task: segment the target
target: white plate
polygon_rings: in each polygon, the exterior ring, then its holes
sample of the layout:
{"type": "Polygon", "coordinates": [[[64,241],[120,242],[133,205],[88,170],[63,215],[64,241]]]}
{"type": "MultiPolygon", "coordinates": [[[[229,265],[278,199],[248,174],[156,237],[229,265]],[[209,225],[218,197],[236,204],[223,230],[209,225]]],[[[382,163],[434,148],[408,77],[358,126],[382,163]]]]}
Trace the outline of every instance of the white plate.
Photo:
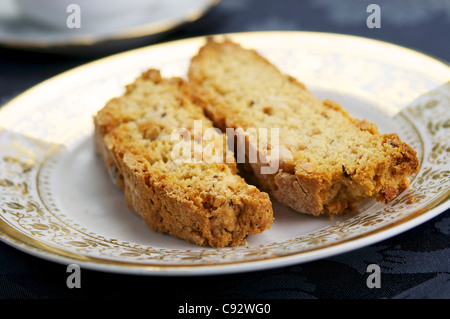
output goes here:
{"type": "Polygon", "coordinates": [[[101,161],[95,154],[92,143],[93,128],[92,117],[109,99],[122,93],[124,86],[149,67],[159,68],[165,76],[185,76],[190,59],[204,42],[203,37],[156,45],[120,54],[94,62],[59,75],[27,91],[3,107],[0,112],[0,236],[2,240],[28,253],[53,261],[67,264],[76,263],[85,268],[122,273],[160,275],[206,275],[259,270],[311,261],[341,253],[377,242],[421,224],[449,208],[450,168],[448,152],[450,140],[449,90],[450,69],[448,65],[420,53],[384,42],[343,35],[302,32],[254,32],[228,35],[234,40],[257,50],[285,71],[298,78],[320,97],[335,99],[353,114],[376,123],[383,132],[396,132],[419,153],[420,170],[411,180],[411,186],[388,205],[372,201],[363,202],[359,211],[332,219],[301,215],[274,202],[275,221],[271,229],[250,237],[246,246],[217,249],[201,247],[149,230],[137,215],[127,209],[122,193],[111,184],[101,161]]]}
{"type": "Polygon", "coordinates": [[[220,0],[172,0],[152,1],[148,7],[132,15],[125,16],[120,19],[115,19],[113,23],[98,23],[95,28],[83,25],[79,28],[59,28],[43,27],[23,18],[13,0],[0,0],[0,45],[13,48],[18,48],[38,51],[70,54],[87,55],[108,52],[147,42],[157,39],[166,33],[188,23],[195,21],[220,2],[220,0]]]}

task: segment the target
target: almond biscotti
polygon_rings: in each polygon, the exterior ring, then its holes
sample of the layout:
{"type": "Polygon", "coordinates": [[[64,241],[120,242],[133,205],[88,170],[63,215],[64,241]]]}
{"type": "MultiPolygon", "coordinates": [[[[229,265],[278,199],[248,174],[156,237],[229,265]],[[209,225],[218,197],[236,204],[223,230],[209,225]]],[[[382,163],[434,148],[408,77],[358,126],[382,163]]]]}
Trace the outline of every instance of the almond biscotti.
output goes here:
{"type": "Polygon", "coordinates": [[[135,82],[127,86],[126,93],[122,96],[111,100],[94,116],[95,132],[95,144],[117,186],[124,190],[127,206],[141,216],[151,229],[169,234],[199,245],[217,247],[242,245],[248,235],[262,232],[271,226],[273,219],[272,207],[268,194],[259,191],[256,187],[249,185],[237,174],[236,163],[232,155],[225,151],[220,155],[224,161],[193,157],[204,154],[197,152],[182,152],[184,149],[176,146],[189,145],[194,149],[200,145],[205,148],[221,144],[225,140],[222,134],[212,133],[213,138],[203,139],[201,135],[213,127],[211,121],[205,117],[202,108],[192,102],[188,85],[180,78],[163,79],[158,70],[149,70],[141,75],[135,82]],[[180,140],[172,138],[177,130],[180,135],[180,140]],[[200,124],[201,130],[194,131],[196,123],[200,124]]]}
{"type": "Polygon", "coordinates": [[[281,73],[273,64],[253,50],[246,49],[227,39],[220,41],[210,38],[191,61],[188,76],[193,94],[206,113],[221,130],[228,128],[242,128],[247,145],[246,150],[256,149],[258,153],[257,161],[247,160],[260,186],[272,194],[275,199],[299,212],[316,215],[327,213],[331,214],[348,211],[367,198],[388,202],[409,185],[409,176],[417,172],[419,166],[416,152],[395,134],[380,134],[374,124],[352,117],[335,102],[316,98],[302,84],[292,77],[281,73]],[[274,153],[265,152],[245,133],[252,128],[279,128],[277,144],[270,144],[274,153]],[[278,161],[276,173],[262,174],[261,170],[270,158],[278,161]]]}

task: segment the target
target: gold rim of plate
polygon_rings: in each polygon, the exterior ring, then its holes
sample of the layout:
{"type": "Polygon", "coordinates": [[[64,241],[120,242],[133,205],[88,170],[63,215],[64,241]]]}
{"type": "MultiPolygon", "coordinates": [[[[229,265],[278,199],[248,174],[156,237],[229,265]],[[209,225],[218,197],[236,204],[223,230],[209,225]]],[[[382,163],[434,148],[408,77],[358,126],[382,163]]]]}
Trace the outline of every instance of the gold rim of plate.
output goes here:
{"type": "MultiPolygon", "coordinates": [[[[418,87],[414,77],[414,85],[399,86],[384,95],[393,109],[384,109],[406,133],[408,138],[420,154],[421,164],[420,171],[411,179],[411,186],[390,204],[375,206],[376,213],[358,214],[347,220],[319,230],[287,240],[254,246],[204,250],[195,247],[187,250],[152,248],[97,236],[84,230],[82,225],[74,225],[53,201],[48,190],[49,181],[46,174],[65,152],[58,146],[70,140],[69,144],[89,134],[91,126],[86,124],[59,135],[60,143],[53,141],[44,132],[35,132],[35,137],[31,139],[20,133],[31,123],[39,128],[39,115],[32,122],[24,115],[33,108],[29,104],[37,93],[43,95],[62,85],[62,92],[72,85],[65,83],[85,72],[107,69],[110,64],[150,55],[154,52],[168,54],[168,69],[177,74],[183,67],[171,69],[171,63],[176,66],[181,63],[170,52],[179,52],[186,48],[184,59],[204,41],[205,37],[194,38],[155,45],[122,53],[90,63],[66,72],[42,83],[18,96],[0,109],[0,139],[12,144],[0,147],[0,239],[18,249],[39,257],[64,264],[75,263],[90,269],[136,274],[167,275],[200,275],[258,270],[310,261],[360,248],[390,237],[416,226],[438,215],[450,207],[449,159],[447,155],[450,148],[449,140],[450,120],[448,112],[450,69],[448,65],[424,54],[392,44],[380,41],[344,35],[297,31],[281,32],[260,32],[234,33],[226,35],[242,43],[249,41],[251,46],[264,42],[266,46],[271,40],[285,47],[273,49],[274,55],[280,54],[284,56],[299,54],[298,43],[304,41],[312,45],[310,52],[304,54],[315,55],[313,42],[319,48],[331,40],[356,45],[369,45],[415,61],[425,61],[433,74],[418,87]],[[106,250],[123,249],[122,253],[130,258],[119,259],[118,255],[99,255],[100,248],[106,250]],[[48,239],[53,230],[55,238],[66,240],[65,244],[48,239]],[[394,107],[402,101],[410,101],[400,110],[394,107]],[[74,242],[74,249],[66,248],[67,240],[74,242]]],[[[346,59],[344,48],[330,51],[330,63],[335,63],[346,59]]],[[[72,117],[82,116],[75,109],[66,106],[72,117]]],[[[423,72],[415,62],[411,69],[404,72],[423,72]]],[[[107,88],[109,75],[98,76],[107,88]]],[[[401,76],[401,71],[394,70],[394,76],[401,76]]],[[[330,74],[320,74],[317,76],[327,78],[330,74]]],[[[381,86],[374,90],[387,90],[381,86]]],[[[373,85],[370,81],[361,85],[373,85]]],[[[126,83],[132,76],[122,80],[126,83]]]]}

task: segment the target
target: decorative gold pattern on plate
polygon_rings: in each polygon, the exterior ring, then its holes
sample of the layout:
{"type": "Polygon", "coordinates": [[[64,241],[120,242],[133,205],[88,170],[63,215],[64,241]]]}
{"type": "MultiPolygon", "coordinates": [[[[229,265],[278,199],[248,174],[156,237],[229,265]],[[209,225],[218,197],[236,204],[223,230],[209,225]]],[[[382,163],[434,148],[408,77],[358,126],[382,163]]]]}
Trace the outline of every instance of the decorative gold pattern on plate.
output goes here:
{"type": "MultiPolygon", "coordinates": [[[[424,221],[448,208],[450,166],[448,153],[450,149],[450,84],[433,74],[428,77],[426,71],[405,69],[377,56],[368,56],[362,51],[336,49],[328,45],[329,41],[349,41],[355,43],[369,40],[342,36],[296,32],[268,33],[230,35],[243,43],[247,40],[282,68],[291,70],[293,74],[318,91],[331,92],[366,102],[362,114],[376,114],[378,121],[389,121],[402,138],[417,150],[421,164],[419,173],[411,178],[411,186],[387,205],[372,201],[363,202],[358,212],[325,223],[321,226],[289,237],[278,237],[275,229],[272,237],[253,241],[246,246],[219,249],[205,248],[175,242],[165,247],[163,242],[173,240],[162,234],[157,243],[150,240],[114,237],[93,222],[104,215],[85,212],[89,218],[84,218],[76,199],[61,199],[61,187],[68,184],[75,192],[77,180],[70,171],[82,167],[84,159],[97,171],[103,171],[103,167],[91,159],[92,115],[107,99],[119,94],[123,86],[146,67],[143,58],[154,52],[159,58],[155,61],[164,72],[182,75],[188,63],[190,54],[202,43],[203,39],[193,39],[141,49],[99,61],[71,71],[45,83],[11,102],[0,113],[0,238],[20,249],[58,262],[77,262],[96,269],[149,274],[193,274],[249,270],[310,260],[369,244],[424,221]],[[39,101],[39,95],[58,85],[62,88],[51,98],[30,106],[26,101],[39,101]],[[112,73],[107,67],[117,59],[123,61],[138,60],[112,73]],[[385,97],[387,102],[380,106],[374,102],[377,97],[385,97]],[[435,89],[417,98],[417,94],[434,86],[435,89]],[[340,84],[326,83],[334,78],[343,79],[340,84]],[[27,104],[26,115],[20,112],[19,106],[27,104]],[[349,58],[354,64],[351,69],[346,68],[349,58]],[[272,41],[285,46],[267,46],[272,41]],[[310,41],[316,41],[309,46],[298,46],[310,41]],[[91,72],[97,76],[84,77],[91,72]],[[386,82],[380,83],[380,78],[386,78],[386,82]],[[363,71],[368,67],[373,73],[363,71]]],[[[400,52],[438,64],[442,70],[441,78],[450,77],[448,67],[418,53],[399,48],[400,52]]],[[[377,47],[398,53],[396,47],[375,41],[377,47]]],[[[101,198],[102,203],[108,203],[108,198],[101,198]]],[[[123,208],[125,214],[132,213],[123,208]]]]}

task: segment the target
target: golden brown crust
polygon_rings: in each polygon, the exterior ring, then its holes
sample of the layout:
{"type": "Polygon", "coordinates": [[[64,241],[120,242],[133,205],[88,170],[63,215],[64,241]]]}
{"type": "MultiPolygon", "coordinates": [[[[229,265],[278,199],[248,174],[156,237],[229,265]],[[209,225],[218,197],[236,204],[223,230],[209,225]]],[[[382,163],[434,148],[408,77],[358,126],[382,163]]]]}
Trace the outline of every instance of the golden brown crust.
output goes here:
{"type": "Polygon", "coordinates": [[[193,103],[186,83],[180,78],[162,79],[158,70],[149,70],[127,87],[126,93],[121,97],[113,99],[94,117],[95,131],[95,145],[116,185],[124,190],[126,202],[129,208],[140,215],[151,229],[184,239],[195,244],[215,247],[234,246],[243,244],[248,235],[262,232],[271,226],[273,219],[272,206],[268,195],[249,185],[237,174],[236,163],[174,163],[170,155],[175,142],[170,139],[174,129],[185,127],[193,134],[192,128],[194,120],[202,120],[203,130],[212,127],[212,123],[205,117],[201,108],[193,103]]]}
{"type": "Polygon", "coordinates": [[[339,213],[353,208],[366,197],[388,202],[409,185],[408,177],[418,171],[418,160],[415,151],[394,134],[380,134],[375,124],[354,118],[337,103],[329,100],[322,101],[313,96],[304,85],[291,76],[283,74],[266,59],[253,50],[244,49],[240,45],[229,40],[218,41],[210,38],[207,42],[192,59],[188,73],[189,82],[195,98],[215,124],[224,131],[227,127],[238,128],[280,128],[280,147],[288,156],[280,157],[279,170],[274,174],[261,174],[262,162],[250,163],[255,177],[262,188],[269,192],[279,201],[300,212],[316,215],[327,213],[339,213]]]}

